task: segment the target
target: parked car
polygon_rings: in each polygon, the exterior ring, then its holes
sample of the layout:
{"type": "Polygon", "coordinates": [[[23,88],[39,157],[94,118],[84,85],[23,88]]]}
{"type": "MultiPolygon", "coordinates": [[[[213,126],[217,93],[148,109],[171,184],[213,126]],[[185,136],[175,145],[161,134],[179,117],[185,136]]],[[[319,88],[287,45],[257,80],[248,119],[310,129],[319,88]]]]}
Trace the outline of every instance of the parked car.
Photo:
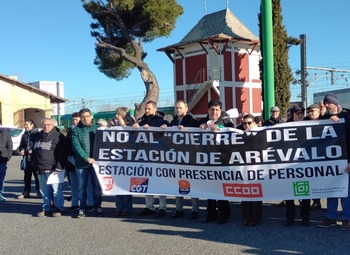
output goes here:
{"type": "Polygon", "coordinates": [[[17,150],[20,144],[21,138],[25,131],[25,129],[23,128],[19,128],[15,126],[0,126],[0,129],[8,129],[10,131],[13,144],[13,152],[16,153],[17,153],[17,150]]]}

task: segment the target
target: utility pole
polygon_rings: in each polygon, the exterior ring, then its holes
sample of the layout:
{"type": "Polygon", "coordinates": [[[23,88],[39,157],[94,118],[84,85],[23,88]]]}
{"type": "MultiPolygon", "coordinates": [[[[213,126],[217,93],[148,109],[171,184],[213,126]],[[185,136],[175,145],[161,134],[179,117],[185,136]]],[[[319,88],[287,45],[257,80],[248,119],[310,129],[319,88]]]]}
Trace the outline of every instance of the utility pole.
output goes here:
{"type": "Polygon", "coordinates": [[[294,80],[297,82],[301,85],[301,100],[304,108],[306,109],[308,105],[308,86],[317,80],[321,78],[319,77],[313,79],[309,82],[307,78],[308,74],[307,70],[317,70],[321,71],[330,72],[331,80],[331,85],[334,85],[337,79],[339,79],[334,77],[334,73],[338,72],[339,73],[350,73],[350,70],[338,69],[334,68],[312,67],[308,67],[307,65],[306,54],[306,35],[304,34],[299,35],[300,41],[300,59],[301,67],[300,71],[297,71],[298,76],[300,73],[301,79],[299,80],[294,80]]]}
{"type": "Polygon", "coordinates": [[[308,85],[307,76],[307,70],[306,65],[307,67],[306,54],[306,36],[305,34],[301,34],[300,37],[300,49],[301,69],[300,71],[301,75],[301,94],[303,106],[306,110],[307,106],[307,89],[308,85]]]}

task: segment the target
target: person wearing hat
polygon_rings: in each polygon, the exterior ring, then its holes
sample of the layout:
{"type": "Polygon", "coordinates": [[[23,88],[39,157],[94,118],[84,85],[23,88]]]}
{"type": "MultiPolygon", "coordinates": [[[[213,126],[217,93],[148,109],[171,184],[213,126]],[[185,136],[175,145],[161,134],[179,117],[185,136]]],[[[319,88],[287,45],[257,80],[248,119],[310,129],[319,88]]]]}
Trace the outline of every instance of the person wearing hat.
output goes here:
{"type": "MultiPolygon", "coordinates": [[[[315,120],[319,119],[321,115],[320,108],[319,104],[311,104],[311,105],[307,107],[307,116],[303,119],[306,120],[315,120]]],[[[313,201],[312,205],[310,207],[311,210],[316,210],[321,209],[321,204],[320,199],[314,199],[311,201],[313,201]]]]}
{"type": "MultiPolygon", "coordinates": [[[[277,124],[285,123],[285,122],[280,116],[280,111],[279,107],[275,106],[274,106],[270,108],[270,118],[267,120],[263,122],[262,126],[273,126],[277,124]]],[[[284,207],[285,206],[285,202],[283,201],[282,201],[276,206],[280,207],[284,207]]]]}
{"type": "MultiPolygon", "coordinates": [[[[350,160],[350,113],[342,108],[339,104],[339,100],[336,94],[332,93],[329,93],[325,95],[323,102],[327,109],[326,114],[322,116],[322,119],[330,119],[336,122],[338,122],[341,117],[345,120],[345,132],[347,143],[347,147],[348,163],[350,160]]],[[[318,226],[323,228],[337,225],[337,220],[338,216],[337,211],[338,206],[339,198],[327,198],[327,210],[326,217],[318,226]]],[[[341,215],[342,226],[341,227],[342,230],[350,230],[350,223],[349,225],[350,217],[350,190],[348,187],[348,196],[340,198],[342,210],[341,215]]],[[[345,170],[344,169],[345,173],[350,173],[350,165],[349,163],[345,170]]],[[[348,176],[345,178],[350,178],[350,174],[344,176],[348,176]]]]}
{"type": "Polygon", "coordinates": [[[287,122],[296,121],[300,121],[304,119],[304,116],[305,108],[301,106],[297,105],[293,105],[290,109],[290,117],[287,121],[287,122]]]}
{"type": "Polygon", "coordinates": [[[316,120],[320,118],[320,108],[318,104],[311,104],[311,105],[307,107],[307,116],[303,119],[306,120],[316,120]]]}
{"type": "MultiPolygon", "coordinates": [[[[300,212],[300,216],[302,220],[302,225],[305,226],[310,226],[310,199],[302,199],[304,200],[300,200],[301,211],[300,212]]],[[[296,211],[294,200],[286,200],[286,219],[285,226],[288,227],[293,226],[294,222],[296,211]]],[[[290,122],[301,121],[304,119],[304,114],[305,110],[304,107],[297,105],[293,105],[290,109],[291,118],[286,122],[290,122]]]]}
{"type": "MultiPolygon", "coordinates": [[[[303,120],[304,116],[305,109],[302,107],[298,105],[292,105],[292,106],[288,108],[288,117],[287,122],[295,121],[299,121],[303,120]]],[[[293,202],[292,204],[289,200],[288,205],[291,208],[287,208],[287,221],[285,225],[287,226],[291,226],[294,222],[295,211],[294,201],[291,201],[293,202]],[[294,210],[294,213],[291,212],[293,212],[294,210]]],[[[286,205],[287,203],[287,201],[283,201],[277,204],[278,207],[282,207],[286,205]]]]}
{"type": "Polygon", "coordinates": [[[279,107],[275,106],[274,106],[270,108],[270,118],[263,123],[263,126],[272,126],[278,124],[284,123],[285,122],[280,116],[280,111],[279,107]]]}

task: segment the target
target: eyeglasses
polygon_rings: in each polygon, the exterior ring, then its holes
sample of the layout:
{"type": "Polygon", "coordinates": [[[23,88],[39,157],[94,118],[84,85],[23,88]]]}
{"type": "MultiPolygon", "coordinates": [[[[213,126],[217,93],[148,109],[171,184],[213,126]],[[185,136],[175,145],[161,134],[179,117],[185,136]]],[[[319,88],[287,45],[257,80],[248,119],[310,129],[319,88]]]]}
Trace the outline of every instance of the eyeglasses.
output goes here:
{"type": "Polygon", "coordinates": [[[252,125],[253,122],[243,122],[244,125],[252,125]]]}

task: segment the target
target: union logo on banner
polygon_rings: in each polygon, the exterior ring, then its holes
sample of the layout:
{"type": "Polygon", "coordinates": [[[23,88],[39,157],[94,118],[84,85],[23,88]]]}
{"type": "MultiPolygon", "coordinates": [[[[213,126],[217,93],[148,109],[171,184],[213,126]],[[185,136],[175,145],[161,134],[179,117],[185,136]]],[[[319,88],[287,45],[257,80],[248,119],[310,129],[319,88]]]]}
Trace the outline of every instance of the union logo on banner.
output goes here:
{"type": "Polygon", "coordinates": [[[147,193],[148,185],[148,178],[137,178],[133,177],[131,178],[130,179],[130,187],[129,192],[142,193],[147,193]]]}
{"type": "Polygon", "coordinates": [[[227,183],[223,183],[224,196],[229,197],[237,197],[254,198],[263,197],[262,186],[260,183],[250,184],[239,184],[227,183]]]}
{"type": "Polygon", "coordinates": [[[293,188],[295,197],[296,196],[309,196],[310,194],[310,188],[309,181],[299,181],[297,182],[293,182],[293,188]]]}
{"type": "Polygon", "coordinates": [[[104,187],[103,189],[106,191],[108,191],[112,190],[114,185],[114,181],[113,177],[109,176],[106,176],[102,178],[102,182],[104,187]]]}

